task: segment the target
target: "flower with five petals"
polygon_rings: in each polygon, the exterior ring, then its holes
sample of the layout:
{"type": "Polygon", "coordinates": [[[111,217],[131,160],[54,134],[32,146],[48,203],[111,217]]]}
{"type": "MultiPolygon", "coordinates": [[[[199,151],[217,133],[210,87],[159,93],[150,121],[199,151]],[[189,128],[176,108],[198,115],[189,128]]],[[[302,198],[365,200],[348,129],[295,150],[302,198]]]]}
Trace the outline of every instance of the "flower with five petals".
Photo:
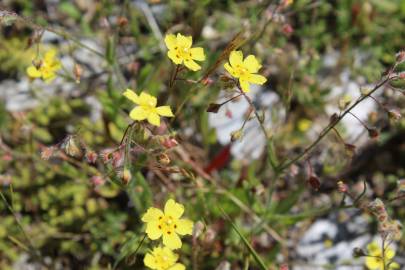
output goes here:
{"type": "Polygon", "coordinates": [[[129,115],[132,120],[139,121],[147,120],[151,124],[156,126],[160,126],[160,116],[170,117],[174,116],[171,110],[170,106],[164,106],[156,107],[157,103],[156,97],[150,95],[142,91],[139,97],[136,93],[129,89],[125,89],[127,90],[123,93],[124,96],[133,102],[138,105],[133,109],[131,111],[129,115]]]}
{"type": "Polygon", "coordinates": [[[166,45],[169,50],[167,54],[170,59],[177,65],[184,64],[189,70],[196,71],[201,69],[201,66],[197,64],[194,60],[199,61],[205,61],[205,56],[204,51],[202,47],[191,48],[192,44],[192,36],[184,36],[178,32],[177,36],[170,34],[166,35],[165,40],[164,39],[166,45]]]}
{"type": "Polygon", "coordinates": [[[399,269],[399,264],[395,262],[389,262],[394,258],[395,254],[395,251],[391,248],[387,246],[388,247],[385,247],[384,257],[385,257],[383,261],[382,255],[383,256],[381,247],[376,243],[378,242],[371,242],[367,247],[368,255],[365,260],[365,263],[368,269],[373,270],[385,270],[383,269],[392,270],[399,269]],[[385,267],[384,264],[388,265],[390,266],[385,267]]]}
{"type": "Polygon", "coordinates": [[[185,270],[185,266],[183,264],[177,263],[176,263],[178,259],[179,256],[172,251],[172,250],[167,247],[155,247],[152,251],[146,254],[144,258],[144,264],[149,268],[155,270],[185,270]]]}
{"type": "Polygon", "coordinates": [[[238,78],[241,88],[243,92],[249,92],[250,90],[249,84],[252,83],[261,85],[263,84],[268,80],[263,76],[255,73],[257,73],[261,67],[258,61],[254,55],[248,55],[244,60],[242,51],[231,51],[229,59],[229,63],[225,63],[224,67],[233,77],[238,78]]]}
{"type": "Polygon", "coordinates": [[[163,244],[167,247],[171,249],[177,249],[181,248],[182,244],[181,240],[179,235],[191,235],[193,228],[193,222],[187,219],[180,219],[184,211],[184,207],[182,204],[176,203],[173,199],[169,199],[166,203],[163,211],[157,208],[152,207],[148,209],[146,213],[142,216],[142,221],[146,223],[146,233],[151,240],[156,240],[162,237],[163,239],[163,244]]]}
{"type": "Polygon", "coordinates": [[[34,64],[28,67],[26,71],[29,77],[34,78],[42,78],[44,81],[49,82],[55,78],[56,76],[56,72],[61,68],[61,64],[59,60],[55,58],[57,53],[56,50],[52,49],[45,53],[44,59],[42,60],[38,63],[34,65],[34,64]]]}

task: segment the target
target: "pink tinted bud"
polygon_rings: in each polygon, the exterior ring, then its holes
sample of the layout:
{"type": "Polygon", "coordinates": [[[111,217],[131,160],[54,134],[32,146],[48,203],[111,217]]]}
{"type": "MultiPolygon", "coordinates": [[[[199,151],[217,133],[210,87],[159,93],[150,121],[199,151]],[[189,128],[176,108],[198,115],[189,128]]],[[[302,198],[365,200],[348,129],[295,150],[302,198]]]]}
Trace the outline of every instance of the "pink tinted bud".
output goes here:
{"type": "Polygon", "coordinates": [[[207,85],[209,85],[213,83],[213,80],[211,78],[207,77],[208,78],[204,78],[202,81],[202,84],[207,85]]]}
{"type": "Polygon", "coordinates": [[[179,144],[176,139],[172,138],[167,138],[163,139],[161,143],[165,148],[169,149],[174,147],[178,145],[179,144]]]}
{"type": "Polygon", "coordinates": [[[98,156],[96,152],[92,151],[87,151],[86,154],[86,160],[91,164],[95,164],[98,156]]]}
{"type": "Polygon", "coordinates": [[[289,270],[289,268],[287,264],[284,264],[280,266],[280,270],[289,270]]]}
{"type": "Polygon", "coordinates": [[[293,33],[294,31],[293,27],[289,24],[284,24],[282,28],[283,33],[287,35],[289,35],[293,33]]]}
{"type": "Polygon", "coordinates": [[[2,160],[5,161],[11,161],[13,159],[11,154],[10,153],[6,153],[2,156],[2,160]]]}
{"type": "Polygon", "coordinates": [[[337,183],[338,187],[338,191],[341,193],[346,193],[348,191],[348,187],[343,181],[340,181],[337,183]]]}
{"type": "Polygon", "coordinates": [[[99,186],[104,185],[105,181],[101,176],[92,176],[91,178],[91,182],[95,187],[99,186]]]}

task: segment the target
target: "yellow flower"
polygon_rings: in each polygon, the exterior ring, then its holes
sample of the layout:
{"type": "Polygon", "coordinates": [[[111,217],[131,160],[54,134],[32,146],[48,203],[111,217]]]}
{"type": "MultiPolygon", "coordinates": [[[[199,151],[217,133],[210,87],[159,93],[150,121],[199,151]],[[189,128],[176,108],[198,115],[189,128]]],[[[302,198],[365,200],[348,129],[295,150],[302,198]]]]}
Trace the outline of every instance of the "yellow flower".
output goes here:
{"type": "Polygon", "coordinates": [[[170,117],[174,116],[169,106],[164,106],[156,107],[157,103],[156,97],[150,95],[142,91],[139,97],[136,93],[129,89],[125,89],[127,90],[123,94],[124,96],[133,102],[138,105],[133,109],[131,111],[129,115],[133,120],[137,121],[141,121],[146,119],[149,123],[156,126],[160,126],[160,116],[170,117]]]}
{"type": "Polygon", "coordinates": [[[205,61],[205,55],[202,47],[191,48],[192,44],[192,36],[183,36],[182,34],[178,33],[176,37],[174,34],[168,34],[165,38],[165,44],[169,50],[167,54],[168,56],[176,65],[183,64],[189,69],[193,71],[201,70],[201,66],[197,64],[194,60],[201,61],[205,61]]]}
{"type": "Polygon", "coordinates": [[[151,207],[147,211],[142,217],[142,221],[146,223],[146,232],[148,236],[152,240],[156,240],[162,237],[163,239],[163,244],[167,247],[171,249],[177,249],[181,247],[182,243],[179,235],[191,235],[193,228],[193,222],[187,219],[180,219],[184,211],[184,206],[180,204],[175,202],[173,199],[169,199],[166,203],[164,209],[164,213],[159,209],[151,207]]]}
{"type": "Polygon", "coordinates": [[[388,246],[385,249],[385,263],[390,265],[384,269],[384,261],[382,258],[382,251],[378,244],[374,241],[367,246],[368,253],[369,257],[366,257],[365,263],[368,269],[373,270],[384,270],[382,269],[392,270],[399,269],[399,264],[395,262],[389,262],[394,258],[395,254],[395,251],[388,246]]]}
{"type": "Polygon", "coordinates": [[[229,63],[224,64],[224,68],[235,78],[239,78],[239,82],[241,87],[244,92],[249,92],[250,90],[249,83],[257,84],[262,85],[268,80],[263,76],[255,73],[257,73],[261,67],[258,61],[254,55],[248,55],[244,60],[242,51],[231,51],[229,59],[229,63]]]}
{"type": "Polygon", "coordinates": [[[155,247],[152,252],[147,253],[144,259],[144,264],[148,267],[155,270],[185,270],[185,266],[183,265],[184,264],[176,263],[178,259],[179,256],[177,254],[173,253],[173,251],[167,247],[155,247]]]}
{"type": "Polygon", "coordinates": [[[49,82],[55,78],[56,76],[56,72],[61,68],[61,64],[59,60],[57,59],[56,58],[56,50],[52,49],[45,53],[44,59],[37,65],[32,65],[28,67],[26,71],[29,77],[34,78],[38,78],[42,77],[43,81],[49,82]]]}

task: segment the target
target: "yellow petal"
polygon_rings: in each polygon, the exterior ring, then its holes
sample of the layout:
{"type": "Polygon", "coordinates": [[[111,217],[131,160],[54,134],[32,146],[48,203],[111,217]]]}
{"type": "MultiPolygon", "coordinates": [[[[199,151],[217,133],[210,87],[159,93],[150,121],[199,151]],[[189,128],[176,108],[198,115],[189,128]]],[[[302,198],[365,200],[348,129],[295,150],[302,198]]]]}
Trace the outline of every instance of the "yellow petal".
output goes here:
{"type": "Polygon", "coordinates": [[[42,77],[45,82],[49,82],[53,80],[56,76],[55,73],[49,70],[44,70],[42,73],[42,77]]]}
{"type": "Polygon", "coordinates": [[[224,67],[232,76],[237,78],[238,76],[237,72],[236,74],[233,68],[228,64],[230,63],[226,63],[225,62],[224,67]]]}
{"type": "Polygon", "coordinates": [[[41,77],[42,73],[34,66],[29,66],[31,67],[28,67],[26,71],[29,77],[34,78],[36,78],[41,77]]]}
{"type": "Polygon", "coordinates": [[[365,265],[368,266],[366,267],[372,270],[375,269],[380,269],[381,265],[381,261],[382,262],[380,259],[373,257],[366,257],[365,261],[365,265]]]}
{"type": "Polygon", "coordinates": [[[161,252],[165,254],[168,260],[174,263],[175,262],[178,260],[179,256],[179,255],[175,253],[169,248],[165,246],[162,249],[161,247],[161,252]]]}
{"type": "Polygon", "coordinates": [[[170,216],[175,219],[177,219],[181,217],[184,212],[184,207],[183,205],[176,202],[172,199],[169,199],[166,203],[164,208],[164,212],[166,216],[170,216]]]}
{"type": "Polygon", "coordinates": [[[55,57],[57,53],[58,52],[54,49],[52,49],[50,50],[45,53],[44,60],[46,62],[53,62],[55,57]]]}
{"type": "Polygon", "coordinates": [[[171,50],[167,52],[168,57],[177,65],[181,64],[183,61],[183,59],[178,55],[176,51],[172,50],[171,50]]]}
{"type": "Polygon", "coordinates": [[[261,85],[265,83],[267,80],[264,76],[257,74],[250,74],[248,80],[251,83],[257,84],[261,85]]]}
{"type": "Polygon", "coordinates": [[[236,67],[238,65],[242,65],[243,63],[243,55],[242,51],[232,51],[230,54],[229,60],[230,64],[232,67],[236,67]]]}
{"type": "Polygon", "coordinates": [[[184,265],[179,263],[174,264],[176,265],[171,266],[168,270],[184,270],[186,269],[184,265]]]}
{"type": "Polygon", "coordinates": [[[177,45],[184,48],[191,48],[192,44],[192,37],[190,36],[183,36],[182,34],[178,33],[177,36],[177,45]]]}
{"type": "Polygon", "coordinates": [[[176,46],[177,44],[176,40],[176,36],[173,34],[169,34],[167,35],[166,35],[164,40],[166,45],[169,50],[173,50],[176,46]]]}
{"type": "Polygon", "coordinates": [[[205,56],[203,48],[199,47],[195,47],[197,48],[193,48],[190,50],[191,56],[191,58],[198,61],[203,61],[205,60],[205,56]]]}
{"type": "Polygon", "coordinates": [[[151,124],[156,126],[160,126],[160,118],[158,114],[156,113],[150,113],[147,118],[147,121],[151,124]]]}
{"type": "Polygon", "coordinates": [[[153,96],[147,93],[143,92],[142,91],[139,97],[139,104],[145,106],[152,107],[156,107],[157,101],[156,97],[153,96]]]}
{"type": "Polygon", "coordinates": [[[147,211],[142,217],[142,221],[145,222],[155,221],[157,220],[164,215],[162,211],[160,209],[152,207],[150,207],[147,211]]]}
{"type": "Polygon", "coordinates": [[[391,260],[395,255],[395,251],[391,248],[386,248],[385,254],[386,258],[386,259],[391,260]]]}
{"type": "Polygon", "coordinates": [[[400,265],[398,263],[394,262],[392,262],[389,266],[389,270],[393,270],[400,269],[400,265]]]}
{"type": "Polygon", "coordinates": [[[244,80],[242,80],[240,79],[239,81],[242,91],[246,93],[250,92],[250,87],[248,81],[244,80]]]}
{"type": "Polygon", "coordinates": [[[153,256],[149,253],[147,253],[144,258],[144,265],[152,269],[157,269],[158,265],[157,266],[156,261],[153,256]]]}
{"type": "Polygon", "coordinates": [[[185,219],[181,219],[177,221],[176,222],[177,227],[175,231],[179,234],[182,235],[191,235],[193,230],[193,223],[191,220],[185,219]]]}
{"type": "Polygon", "coordinates": [[[123,94],[126,98],[130,100],[136,104],[139,104],[139,98],[137,94],[133,91],[130,89],[126,89],[124,93],[123,94]]]}
{"type": "Polygon", "coordinates": [[[131,111],[129,115],[131,119],[138,121],[140,121],[144,120],[148,117],[148,113],[142,106],[138,106],[131,110],[131,111]]]}
{"type": "Polygon", "coordinates": [[[170,107],[171,106],[161,106],[156,108],[156,111],[159,115],[168,117],[172,117],[174,116],[170,107]]]}
{"type": "Polygon", "coordinates": [[[152,221],[147,223],[146,232],[146,233],[151,240],[155,240],[160,238],[162,235],[162,231],[163,230],[159,229],[159,222],[157,221],[152,221]]]}
{"type": "Polygon", "coordinates": [[[192,60],[185,60],[184,63],[184,65],[188,68],[193,71],[197,71],[201,69],[201,66],[197,64],[197,63],[192,60]]]}
{"type": "Polygon", "coordinates": [[[173,232],[170,233],[172,234],[166,234],[168,233],[163,234],[163,244],[167,247],[173,250],[181,248],[182,244],[180,237],[175,233],[173,232]]]}
{"type": "Polygon", "coordinates": [[[257,73],[261,66],[254,55],[249,55],[248,58],[247,56],[243,62],[244,67],[251,73],[257,73]]]}

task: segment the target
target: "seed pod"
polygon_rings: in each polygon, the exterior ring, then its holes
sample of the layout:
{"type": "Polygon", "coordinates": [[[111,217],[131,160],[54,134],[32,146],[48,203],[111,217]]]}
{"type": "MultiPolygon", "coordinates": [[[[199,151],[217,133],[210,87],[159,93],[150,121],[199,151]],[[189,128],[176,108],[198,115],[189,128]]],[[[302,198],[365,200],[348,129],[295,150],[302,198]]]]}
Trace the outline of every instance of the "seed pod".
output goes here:
{"type": "Polygon", "coordinates": [[[232,132],[231,133],[231,142],[234,142],[242,138],[243,134],[243,130],[240,129],[232,132]]]}
{"type": "Polygon", "coordinates": [[[321,183],[320,184],[320,180],[316,175],[312,174],[308,179],[307,181],[308,183],[311,187],[313,189],[316,191],[318,191],[320,187],[321,183]]]}
{"type": "Polygon", "coordinates": [[[217,113],[219,110],[221,106],[221,104],[211,103],[210,103],[206,111],[206,112],[217,113]]]}
{"type": "Polygon", "coordinates": [[[363,249],[357,247],[356,246],[353,250],[352,254],[354,258],[356,258],[366,256],[366,254],[363,249]]]}
{"type": "Polygon", "coordinates": [[[171,161],[168,155],[164,153],[163,153],[158,156],[157,157],[157,162],[163,165],[169,165],[171,161]]]}

